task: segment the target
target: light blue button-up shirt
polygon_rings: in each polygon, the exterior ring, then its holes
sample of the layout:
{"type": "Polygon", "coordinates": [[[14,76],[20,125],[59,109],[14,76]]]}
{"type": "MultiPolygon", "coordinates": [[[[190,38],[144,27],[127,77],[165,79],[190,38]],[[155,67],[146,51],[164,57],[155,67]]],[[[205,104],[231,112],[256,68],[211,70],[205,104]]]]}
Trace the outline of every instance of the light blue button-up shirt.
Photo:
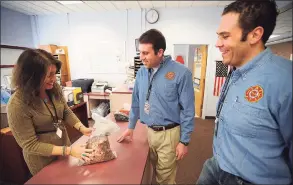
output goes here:
{"type": "Polygon", "coordinates": [[[256,184],[288,184],[292,182],[292,98],[292,62],[283,58],[273,55],[270,49],[266,49],[251,61],[233,72],[229,82],[230,86],[219,117],[218,134],[214,136],[213,151],[221,169],[256,184]]]}
{"type": "MultiPolygon", "coordinates": [[[[144,107],[149,85],[150,77],[148,69],[142,66],[137,73],[132,96],[132,102],[130,114],[130,120],[128,128],[134,129],[138,118],[143,123],[149,126],[154,125],[167,125],[172,123],[176,123],[180,124],[181,132],[180,141],[185,142],[190,142],[190,135],[194,128],[194,118],[195,114],[194,101],[194,92],[192,78],[192,73],[183,65],[172,60],[171,57],[166,57],[154,76],[150,96],[148,101],[150,106],[149,114],[145,114],[144,107]],[[174,73],[174,77],[172,79],[167,77],[168,72],[174,73]]],[[[168,76],[172,77],[172,75],[168,76]]]]}

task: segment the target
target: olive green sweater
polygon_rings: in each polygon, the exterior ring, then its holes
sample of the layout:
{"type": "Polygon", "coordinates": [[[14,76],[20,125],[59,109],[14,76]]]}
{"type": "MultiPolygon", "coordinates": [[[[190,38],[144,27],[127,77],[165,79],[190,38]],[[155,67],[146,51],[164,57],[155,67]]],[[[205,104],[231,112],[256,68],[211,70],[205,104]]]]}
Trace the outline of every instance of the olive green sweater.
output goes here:
{"type": "MultiPolygon", "coordinates": [[[[27,106],[22,99],[22,95],[20,91],[16,91],[11,97],[8,103],[7,110],[8,119],[8,123],[14,137],[19,145],[23,151],[24,158],[32,175],[34,175],[38,172],[44,167],[53,161],[57,157],[51,155],[54,145],[61,146],[65,145],[70,146],[70,141],[66,129],[63,131],[62,138],[59,138],[56,133],[56,129],[53,124],[52,116],[42,100],[38,98],[33,102],[33,106],[27,106]]],[[[58,100],[53,97],[52,101],[53,101],[57,111],[58,118],[63,120],[66,124],[68,124],[73,127],[79,120],[76,116],[67,105],[64,100],[65,99],[58,100]]],[[[48,103],[48,106],[53,114],[55,115],[54,109],[52,105],[48,103]]]]}

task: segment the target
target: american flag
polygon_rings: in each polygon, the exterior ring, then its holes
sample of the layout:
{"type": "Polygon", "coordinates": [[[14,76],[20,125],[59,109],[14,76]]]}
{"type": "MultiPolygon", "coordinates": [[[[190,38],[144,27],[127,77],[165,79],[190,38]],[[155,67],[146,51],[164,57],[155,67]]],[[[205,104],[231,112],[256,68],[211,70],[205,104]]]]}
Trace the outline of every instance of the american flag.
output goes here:
{"type": "Polygon", "coordinates": [[[228,72],[230,68],[230,66],[227,66],[222,63],[222,61],[216,61],[216,71],[214,85],[214,90],[213,94],[214,96],[218,96],[220,95],[220,91],[222,86],[223,85],[228,74],[228,72]]]}

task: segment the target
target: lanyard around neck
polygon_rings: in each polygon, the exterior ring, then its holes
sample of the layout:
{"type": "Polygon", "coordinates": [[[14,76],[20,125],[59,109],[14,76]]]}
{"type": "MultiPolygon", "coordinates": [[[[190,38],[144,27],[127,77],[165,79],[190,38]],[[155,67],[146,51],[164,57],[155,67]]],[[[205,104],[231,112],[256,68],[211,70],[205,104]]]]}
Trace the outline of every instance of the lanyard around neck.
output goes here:
{"type": "Polygon", "coordinates": [[[222,109],[223,105],[224,102],[228,92],[230,86],[229,83],[231,76],[234,70],[231,68],[225,81],[222,91],[223,95],[222,93],[219,100],[219,105],[217,109],[216,119],[217,118],[218,118],[222,109]]]}
{"type": "Polygon", "coordinates": [[[155,75],[154,73],[151,79],[151,77],[152,73],[151,75],[151,70],[150,68],[148,72],[149,74],[149,80],[150,78],[149,83],[148,90],[146,100],[147,102],[149,99],[152,87],[152,84],[154,79],[156,75],[159,71],[161,67],[160,65],[159,69],[155,72],[155,75]]]}
{"type": "Polygon", "coordinates": [[[164,59],[160,64],[159,68],[156,70],[156,72],[154,70],[152,71],[152,69],[148,69],[149,83],[148,90],[146,98],[146,101],[150,100],[149,99],[152,87],[152,84],[155,77],[161,68],[163,68],[163,65],[164,67],[166,61],[164,59]],[[154,72],[155,72],[153,75],[152,76],[152,72],[154,72]]]}
{"type": "Polygon", "coordinates": [[[49,112],[54,122],[54,123],[58,123],[58,117],[56,108],[54,104],[50,95],[48,95],[49,99],[51,102],[53,106],[55,114],[55,118],[53,115],[53,114],[47,104],[45,100],[43,100],[43,101],[49,112]],[[55,119],[56,117],[56,121],[55,119]]]}

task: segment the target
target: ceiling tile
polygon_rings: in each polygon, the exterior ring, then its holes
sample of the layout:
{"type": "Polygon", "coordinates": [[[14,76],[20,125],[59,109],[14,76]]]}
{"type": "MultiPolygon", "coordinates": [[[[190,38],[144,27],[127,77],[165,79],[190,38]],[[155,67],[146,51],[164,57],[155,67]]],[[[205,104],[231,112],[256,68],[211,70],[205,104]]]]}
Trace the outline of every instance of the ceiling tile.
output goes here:
{"type": "Polygon", "coordinates": [[[153,8],[154,7],[151,1],[138,1],[138,3],[139,3],[141,8],[153,8]]]}
{"type": "Polygon", "coordinates": [[[170,7],[174,8],[179,6],[179,1],[166,1],[166,7],[170,7]]]}
{"type": "Polygon", "coordinates": [[[166,1],[151,1],[151,3],[152,3],[154,8],[165,8],[166,6],[166,1]]]}
{"type": "Polygon", "coordinates": [[[92,8],[97,11],[105,11],[106,9],[101,6],[98,2],[94,1],[83,1],[83,2],[92,8]]]}
{"type": "Polygon", "coordinates": [[[179,7],[191,7],[193,3],[193,1],[180,1],[179,3],[179,7]]]}
{"type": "Polygon", "coordinates": [[[27,2],[15,1],[5,1],[5,3],[12,6],[13,7],[14,7],[25,10],[26,11],[31,12],[35,15],[40,15],[38,14],[44,15],[44,13],[38,10],[35,10],[35,9],[28,6],[27,2]]]}
{"type": "Polygon", "coordinates": [[[41,1],[27,1],[30,2],[30,3],[42,8],[47,10],[53,13],[58,13],[56,14],[60,13],[62,13],[64,12],[59,10],[55,8],[52,8],[54,7],[48,5],[45,3],[41,1]]]}
{"type": "Polygon", "coordinates": [[[118,9],[114,6],[115,5],[110,2],[112,1],[95,1],[98,2],[104,9],[109,10],[116,10],[118,9]]]}
{"type": "Polygon", "coordinates": [[[41,13],[42,14],[51,14],[55,13],[51,11],[44,8],[31,3],[32,2],[26,1],[15,1],[15,3],[19,4],[31,9],[36,11],[37,12],[41,13]]]}
{"type": "Polygon", "coordinates": [[[217,6],[219,3],[219,1],[200,1],[197,0],[193,1],[192,7],[193,5],[193,7],[202,6],[217,6]]]}
{"type": "Polygon", "coordinates": [[[124,1],[125,5],[127,8],[128,9],[140,9],[140,6],[137,1],[124,1]]]}
{"type": "Polygon", "coordinates": [[[235,1],[219,1],[218,6],[219,7],[223,7],[235,1]]]}
{"type": "Polygon", "coordinates": [[[30,11],[25,10],[21,8],[19,8],[13,5],[9,4],[5,1],[1,1],[1,6],[2,6],[9,9],[17,11],[23,13],[27,15],[34,15],[36,14],[30,11]]]}
{"type": "Polygon", "coordinates": [[[91,12],[95,11],[95,9],[91,7],[84,3],[80,4],[73,4],[63,5],[70,9],[74,11],[75,12],[91,12]]]}
{"type": "Polygon", "coordinates": [[[123,10],[127,9],[126,5],[125,5],[124,1],[111,1],[112,4],[119,10],[123,10]]]}
{"type": "Polygon", "coordinates": [[[69,9],[63,5],[55,1],[42,1],[43,3],[53,8],[58,10],[59,11],[63,11],[61,12],[66,13],[73,12],[71,11],[73,10],[69,9]]]}

